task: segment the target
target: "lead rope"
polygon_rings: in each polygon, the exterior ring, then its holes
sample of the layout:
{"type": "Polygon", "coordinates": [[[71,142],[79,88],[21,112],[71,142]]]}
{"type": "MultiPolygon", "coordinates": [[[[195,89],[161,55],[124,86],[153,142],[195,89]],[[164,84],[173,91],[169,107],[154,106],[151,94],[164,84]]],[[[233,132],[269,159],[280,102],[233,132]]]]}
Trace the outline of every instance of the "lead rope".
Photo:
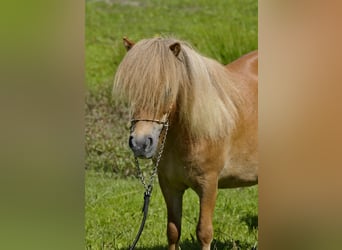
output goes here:
{"type": "Polygon", "coordinates": [[[156,159],[155,164],[150,177],[149,184],[147,185],[139,164],[138,158],[136,156],[135,159],[135,164],[137,169],[138,175],[139,178],[145,189],[144,196],[144,202],[142,210],[143,214],[143,216],[141,224],[137,234],[133,243],[130,247],[129,245],[129,250],[134,250],[144,228],[144,227],[148,213],[148,209],[151,195],[152,194],[153,186],[153,182],[155,177],[157,173],[158,167],[164,148],[166,140],[166,137],[168,132],[169,124],[168,120],[164,123],[163,124],[163,129],[165,126],[165,130],[160,148],[156,159]]]}

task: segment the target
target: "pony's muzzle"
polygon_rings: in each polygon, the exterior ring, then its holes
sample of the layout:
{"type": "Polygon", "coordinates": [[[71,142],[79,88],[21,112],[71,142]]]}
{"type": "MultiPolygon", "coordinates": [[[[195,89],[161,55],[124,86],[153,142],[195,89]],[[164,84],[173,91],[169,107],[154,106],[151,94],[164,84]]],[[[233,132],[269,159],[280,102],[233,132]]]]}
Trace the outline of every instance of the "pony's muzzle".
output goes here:
{"type": "Polygon", "coordinates": [[[129,145],[133,152],[135,156],[135,157],[146,158],[150,158],[154,155],[155,151],[154,140],[151,136],[135,136],[131,135],[129,138],[129,145]]]}

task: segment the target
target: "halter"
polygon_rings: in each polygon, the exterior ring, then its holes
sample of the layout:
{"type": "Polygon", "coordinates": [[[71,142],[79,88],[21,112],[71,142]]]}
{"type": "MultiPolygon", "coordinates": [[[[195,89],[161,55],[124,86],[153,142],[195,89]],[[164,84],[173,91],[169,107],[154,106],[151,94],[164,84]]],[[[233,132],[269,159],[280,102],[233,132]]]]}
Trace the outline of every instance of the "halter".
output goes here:
{"type": "Polygon", "coordinates": [[[162,124],[163,126],[164,127],[169,126],[168,118],[169,114],[168,112],[167,116],[166,121],[163,121],[155,119],[131,119],[131,126],[132,126],[136,123],[140,121],[153,122],[158,124],[162,124]]]}
{"type": "Polygon", "coordinates": [[[167,113],[165,113],[166,116],[165,121],[163,121],[159,119],[134,119],[136,118],[131,119],[131,127],[137,123],[137,122],[142,121],[149,122],[153,122],[158,124],[162,124],[163,126],[164,127],[162,128],[170,126],[169,125],[169,117],[173,106],[172,102],[171,105],[170,105],[167,113]]]}
{"type": "Polygon", "coordinates": [[[137,169],[138,175],[139,178],[145,189],[144,196],[144,204],[142,209],[143,215],[143,217],[139,230],[133,243],[130,247],[129,245],[129,250],[134,250],[137,243],[144,228],[144,227],[148,212],[148,208],[153,188],[153,181],[157,173],[158,167],[164,148],[169,127],[169,116],[172,108],[172,104],[171,104],[168,112],[167,112],[165,121],[163,121],[155,119],[131,119],[131,128],[136,123],[140,121],[152,122],[163,125],[160,135],[161,135],[164,128],[165,128],[165,130],[161,143],[157,157],[155,158],[156,160],[150,177],[149,184],[146,184],[146,182],[140,167],[139,162],[137,157],[135,157],[135,164],[137,169]]]}
{"type": "Polygon", "coordinates": [[[163,126],[160,135],[161,135],[164,128],[166,128],[165,129],[157,157],[155,158],[156,160],[150,178],[149,184],[147,185],[139,164],[139,161],[137,157],[135,157],[135,164],[138,172],[138,176],[145,189],[145,195],[148,194],[150,195],[152,191],[153,185],[153,180],[157,173],[157,169],[163,152],[169,127],[169,125],[168,114],[166,120],[166,121],[155,120],[149,119],[131,119],[132,127],[136,122],[141,121],[153,122],[164,125],[163,126]]]}

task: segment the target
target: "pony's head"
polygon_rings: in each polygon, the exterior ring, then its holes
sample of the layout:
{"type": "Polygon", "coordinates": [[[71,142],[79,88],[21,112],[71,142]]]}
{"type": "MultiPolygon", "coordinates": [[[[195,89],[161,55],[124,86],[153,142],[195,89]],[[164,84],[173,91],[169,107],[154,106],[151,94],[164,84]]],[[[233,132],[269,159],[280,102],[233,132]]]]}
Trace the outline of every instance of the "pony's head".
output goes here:
{"type": "Polygon", "coordinates": [[[179,89],[175,88],[177,80],[176,74],[169,74],[169,71],[175,72],[179,72],[179,63],[176,58],[180,44],[170,39],[166,47],[165,41],[159,38],[150,39],[141,41],[136,44],[124,37],[124,45],[128,52],[119,66],[115,77],[114,88],[125,94],[129,101],[131,108],[131,114],[132,118],[129,141],[129,145],[136,157],[149,158],[153,157],[158,147],[160,134],[174,114],[174,109],[172,104],[176,102],[176,97],[179,89]]]}
{"type": "Polygon", "coordinates": [[[150,158],[154,156],[160,143],[159,139],[166,122],[172,123],[175,118],[190,137],[206,137],[214,140],[227,135],[235,125],[235,119],[237,115],[236,102],[238,98],[227,71],[222,65],[215,61],[202,56],[193,50],[189,44],[172,38],[155,38],[142,40],[135,44],[124,37],[124,45],[128,51],[117,69],[114,82],[114,90],[123,94],[128,100],[131,106],[132,122],[129,144],[136,157],[150,158]]]}

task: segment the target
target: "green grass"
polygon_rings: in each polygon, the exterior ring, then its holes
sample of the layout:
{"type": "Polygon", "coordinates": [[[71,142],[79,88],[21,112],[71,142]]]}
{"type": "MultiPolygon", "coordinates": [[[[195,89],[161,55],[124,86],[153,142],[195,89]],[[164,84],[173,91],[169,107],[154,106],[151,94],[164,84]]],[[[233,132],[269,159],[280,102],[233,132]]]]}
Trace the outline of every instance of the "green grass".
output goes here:
{"type": "MultiPolygon", "coordinates": [[[[143,185],[134,178],[123,179],[111,174],[88,171],[86,175],[86,249],[127,249],[134,239],[141,222],[142,215],[141,210],[143,202],[143,185]]],[[[257,187],[219,190],[214,218],[214,238],[211,249],[250,249],[257,244],[257,216],[258,212],[257,203],[257,187]]],[[[148,249],[152,250],[165,249],[167,245],[166,230],[166,207],[159,186],[155,183],[150,205],[149,212],[145,227],[138,245],[138,249],[148,249]]],[[[181,249],[198,249],[195,231],[198,217],[199,206],[197,195],[191,190],[187,190],[184,196],[181,245],[181,249]]]]}
{"type": "Polygon", "coordinates": [[[122,43],[122,37],[127,36],[136,41],[162,34],[175,36],[188,41],[204,54],[214,58],[223,63],[227,63],[245,53],[257,48],[257,0],[201,0],[197,1],[181,0],[160,1],[156,0],[135,1],[131,0],[112,0],[110,5],[103,1],[86,1],[86,80],[89,88],[95,88],[100,84],[111,81],[116,68],[125,53],[122,43]]]}
{"type": "MultiPolygon", "coordinates": [[[[125,54],[125,50],[122,44],[122,37],[126,36],[135,41],[159,35],[170,35],[187,41],[203,54],[225,64],[250,51],[257,49],[258,22],[257,18],[258,8],[256,0],[172,0],[165,1],[154,0],[86,0],[86,79],[87,91],[85,103],[85,121],[86,125],[85,138],[86,155],[85,160],[87,172],[86,177],[86,249],[126,249],[132,242],[140,224],[143,198],[143,187],[134,177],[135,171],[132,155],[127,145],[129,116],[127,107],[113,97],[111,92],[113,79],[117,67],[125,54]]],[[[214,219],[215,237],[212,245],[213,249],[250,249],[257,243],[257,187],[243,189],[223,190],[219,192],[214,219]]],[[[166,208],[157,183],[154,190],[148,219],[139,244],[140,249],[166,249],[166,208]]],[[[198,199],[190,189],[184,196],[184,213],[183,220],[182,249],[198,249],[195,233],[198,214],[198,199]]]]}

